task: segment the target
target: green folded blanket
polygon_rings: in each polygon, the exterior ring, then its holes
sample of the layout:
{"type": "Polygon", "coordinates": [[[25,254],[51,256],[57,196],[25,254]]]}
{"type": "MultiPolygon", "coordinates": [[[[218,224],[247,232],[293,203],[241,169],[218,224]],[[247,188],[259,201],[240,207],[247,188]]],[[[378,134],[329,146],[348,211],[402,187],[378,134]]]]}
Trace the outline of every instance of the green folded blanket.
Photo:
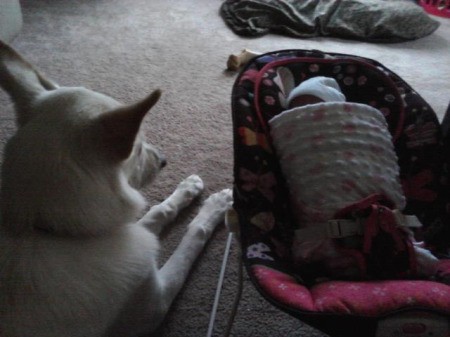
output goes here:
{"type": "Polygon", "coordinates": [[[421,38],[432,33],[439,27],[439,23],[428,16],[420,7],[410,0],[227,0],[221,6],[220,13],[227,24],[236,34],[246,36],[260,36],[270,33],[282,34],[302,38],[321,36],[327,36],[361,40],[373,42],[399,42],[421,38]]]}

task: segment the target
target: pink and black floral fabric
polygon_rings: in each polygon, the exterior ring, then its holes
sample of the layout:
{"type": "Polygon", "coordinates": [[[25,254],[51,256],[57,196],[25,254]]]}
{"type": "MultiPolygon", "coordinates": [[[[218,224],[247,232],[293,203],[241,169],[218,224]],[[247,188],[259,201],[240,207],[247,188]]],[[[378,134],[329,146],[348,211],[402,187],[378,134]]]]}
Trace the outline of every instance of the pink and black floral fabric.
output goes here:
{"type": "Polygon", "coordinates": [[[234,207],[239,216],[242,249],[247,270],[257,289],[273,304],[330,334],[345,330],[345,336],[352,336],[352,331],[359,336],[372,336],[376,322],[379,317],[406,310],[425,310],[450,317],[450,297],[448,252],[450,241],[450,198],[447,174],[450,170],[450,137],[442,133],[441,127],[433,110],[414,90],[397,75],[376,61],[356,56],[303,50],[286,50],[269,53],[255,58],[242,70],[233,87],[232,100],[234,135],[234,207]],[[405,214],[415,214],[425,227],[416,234],[418,240],[424,240],[429,248],[443,259],[436,280],[369,280],[356,282],[342,281],[329,281],[317,284],[312,283],[320,270],[297,270],[292,264],[290,249],[294,233],[288,191],[275,153],[271,143],[268,120],[285,109],[287,92],[282,80],[283,68],[288,68],[295,77],[295,85],[311,77],[322,76],[335,78],[348,101],[370,105],[382,111],[388,123],[399,162],[402,187],[407,199],[405,214]],[[348,326],[348,331],[342,326],[348,326]]]}

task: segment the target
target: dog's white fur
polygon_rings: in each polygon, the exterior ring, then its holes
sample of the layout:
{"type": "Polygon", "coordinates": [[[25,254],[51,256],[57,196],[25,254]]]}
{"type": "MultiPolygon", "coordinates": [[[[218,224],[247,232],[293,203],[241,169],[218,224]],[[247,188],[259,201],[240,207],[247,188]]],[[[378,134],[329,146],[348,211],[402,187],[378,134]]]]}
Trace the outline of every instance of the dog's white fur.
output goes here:
{"type": "Polygon", "coordinates": [[[204,188],[199,176],[191,176],[181,183],[170,197],[161,204],[153,207],[136,223],[136,219],[147,203],[137,189],[151,181],[165,162],[156,149],[144,142],[140,129],[141,122],[147,112],[159,99],[160,92],[156,91],[140,102],[126,107],[107,96],[82,88],[69,88],[59,87],[39,74],[10,47],[0,41],[0,83],[16,105],[18,131],[6,144],[2,170],[0,242],[0,336],[5,337],[50,337],[133,336],[154,330],[161,322],[183,284],[191,266],[215,228],[222,220],[231,203],[231,190],[224,190],[209,197],[191,223],[180,244],[168,261],[159,270],[157,261],[159,244],[157,236],[164,226],[174,220],[179,210],[188,205],[204,188]]]}

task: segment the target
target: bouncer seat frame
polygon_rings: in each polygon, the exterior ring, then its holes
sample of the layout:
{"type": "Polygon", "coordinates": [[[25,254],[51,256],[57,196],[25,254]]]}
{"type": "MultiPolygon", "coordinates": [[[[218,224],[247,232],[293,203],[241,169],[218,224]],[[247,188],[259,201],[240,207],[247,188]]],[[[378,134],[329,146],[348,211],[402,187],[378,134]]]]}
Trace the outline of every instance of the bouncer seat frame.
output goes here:
{"type": "Polygon", "coordinates": [[[332,280],[314,284],[306,274],[294,267],[290,254],[294,228],[288,190],[275,152],[271,142],[268,120],[285,109],[286,93],[281,82],[281,69],[287,67],[295,77],[295,84],[315,76],[329,76],[337,80],[348,101],[368,104],[381,110],[387,120],[399,161],[401,182],[407,201],[405,213],[417,216],[425,227],[417,234],[440,258],[440,271],[443,276],[450,276],[449,244],[450,240],[449,203],[447,171],[450,154],[449,140],[444,130],[449,128],[441,124],[429,104],[400,77],[377,61],[357,56],[311,50],[280,50],[257,56],[245,65],[238,75],[232,91],[232,105],[234,140],[234,207],[239,224],[242,256],[246,270],[253,284],[263,297],[282,310],[332,336],[388,336],[395,330],[398,336],[408,336],[411,332],[433,333],[437,336],[447,336],[450,312],[450,285],[433,280],[415,279],[347,281],[332,280]]]}

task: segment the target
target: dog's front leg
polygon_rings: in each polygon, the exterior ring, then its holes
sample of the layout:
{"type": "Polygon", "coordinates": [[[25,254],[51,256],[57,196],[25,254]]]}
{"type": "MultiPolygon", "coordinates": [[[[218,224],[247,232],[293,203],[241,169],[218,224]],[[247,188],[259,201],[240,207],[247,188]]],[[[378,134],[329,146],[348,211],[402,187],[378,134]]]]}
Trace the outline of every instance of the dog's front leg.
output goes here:
{"type": "Polygon", "coordinates": [[[138,221],[138,225],[141,225],[147,228],[158,236],[165,226],[173,221],[181,210],[186,207],[202,192],[204,187],[203,182],[199,176],[195,175],[191,175],[180,183],[172,194],[160,204],[154,206],[138,221]]]}
{"type": "Polygon", "coordinates": [[[198,214],[189,225],[188,230],[179,245],[169,259],[159,271],[165,305],[168,309],[182,287],[193,264],[207,242],[217,225],[224,221],[225,214],[232,204],[232,190],[226,189],[212,195],[205,201],[198,214]]]}

